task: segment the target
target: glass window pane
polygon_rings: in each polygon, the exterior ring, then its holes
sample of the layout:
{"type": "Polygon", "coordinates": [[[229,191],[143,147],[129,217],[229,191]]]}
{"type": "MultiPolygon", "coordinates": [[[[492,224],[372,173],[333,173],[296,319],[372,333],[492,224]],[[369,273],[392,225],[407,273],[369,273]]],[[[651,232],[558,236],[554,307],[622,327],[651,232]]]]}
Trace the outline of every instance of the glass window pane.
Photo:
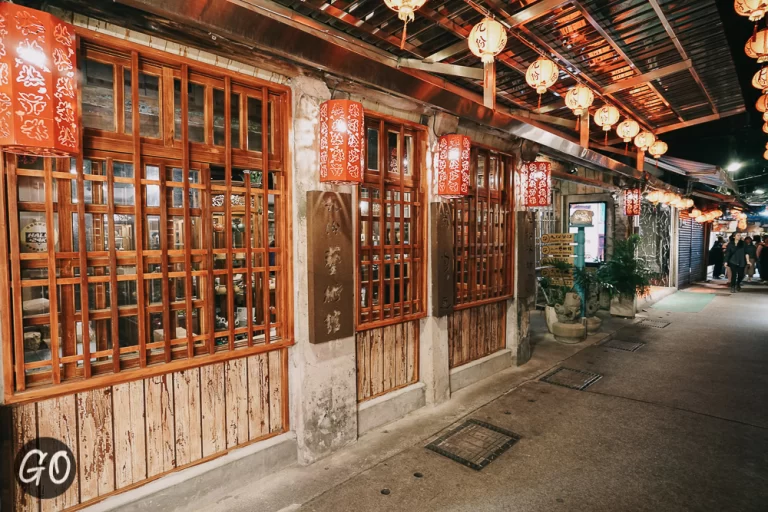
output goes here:
{"type": "MultiPolygon", "coordinates": [[[[214,145],[225,146],[225,102],[224,91],[219,89],[214,89],[214,145]]],[[[239,94],[231,94],[230,100],[231,146],[234,148],[240,148],[240,108],[239,104],[240,98],[239,94]]]]}
{"type": "Polygon", "coordinates": [[[248,130],[247,134],[248,144],[248,150],[253,151],[262,151],[262,100],[251,97],[247,97],[247,110],[248,130]]]}
{"type": "Polygon", "coordinates": [[[414,168],[413,162],[414,156],[414,138],[410,135],[406,135],[405,140],[403,160],[403,173],[406,175],[411,175],[414,168]]]}
{"type": "Polygon", "coordinates": [[[82,68],[82,72],[84,76],[84,82],[82,90],[82,114],[84,127],[115,132],[114,77],[114,65],[106,64],[85,58],[82,68]]]}
{"type": "Polygon", "coordinates": [[[399,134],[392,132],[387,132],[388,170],[391,173],[399,173],[399,134]]]}
{"type": "MultiPolygon", "coordinates": [[[[189,142],[205,143],[205,121],[204,114],[205,92],[205,86],[190,82],[188,84],[188,132],[189,142]]],[[[176,140],[181,140],[182,136],[181,123],[181,81],[178,79],[174,79],[174,136],[176,140]]]]}
{"type": "MultiPolygon", "coordinates": [[[[160,138],[160,105],[159,101],[160,87],[160,81],[159,77],[143,73],[139,73],[139,81],[138,85],[139,99],[140,132],[141,136],[156,138],[160,138]]],[[[125,128],[126,133],[132,133],[132,103],[131,80],[131,71],[127,68],[124,72],[124,78],[125,128]]]]}
{"type": "Polygon", "coordinates": [[[367,128],[367,169],[374,171],[378,171],[379,167],[379,131],[372,128],[367,128]]]}

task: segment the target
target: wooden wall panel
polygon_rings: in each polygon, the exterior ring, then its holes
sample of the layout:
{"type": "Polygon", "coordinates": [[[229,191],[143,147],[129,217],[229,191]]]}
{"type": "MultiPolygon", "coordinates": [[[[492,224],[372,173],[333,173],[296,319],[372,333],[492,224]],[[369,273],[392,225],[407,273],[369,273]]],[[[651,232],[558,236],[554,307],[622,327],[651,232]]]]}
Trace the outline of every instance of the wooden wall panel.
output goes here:
{"type": "Polygon", "coordinates": [[[201,382],[202,433],[202,446],[203,456],[207,457],[226,449],[226,424],[225,401],[221,398],[225,396],[224,369],[224,363],[211,364],[200,368],[201,382]]]}
{"type": "Polygon", "coordinates": [[[169,471],[175,467],[174,411],[173,391],[170,376],[164,375],[145,379],[146,435],[147,443],[147,475],[151,477],[169,471]]]}
{"type": "MultiPolygon", "coordinates": [[[[37,438],[37,408],[35,403],[21,406],[14,409],[12,417],[12,429],[13,447],[11,453],[15,456],[19,449],[28,442],[37,438]]],[[[13,491],[12,510],[20,512],[37,512],[40,508],[40,500],[34,497],[25,494],[21,489],[16,478],[13,478],[14,487],[13,491]]]]}
{"type": "Polygon", "coordinates": [[[113,386],[113,408],[118,413],[114,415],[115,469],[116,487],[121,488],[147,478],[146,457],[146,447],[144,385],[143,381],[135,381],[113,386]]]}
{"type": "Polygon", "coordinates": [[[356,353],[358,401],[363,401],[411,384],[418,381],[419,321],[412,321],[363,331],[356,333],[356,353]]]}
{"type": "Polygon", "coordinates": [[[448,318],[449,336],[449,358],[450,368],[454,368],[489,355],[506,347],[505,325],[506,319],[506,300],[494,303],[455,311],[448,318]]]}
{"type": "Polygon", "coordinates": [[[226,440],[228,449],[249,440],[248,427],[248,405],[247,392],[248,394],[246,359],[236,359],[225,362],[225,388],[227,423],[227,431],[226,440]]]}
{"type": "Polygon", "coordinates": [[[286,356],[287,350],[283,349],[278,351],[272,351],[268,353],[269,359],[269,394],[270,416],[270,431],[279,431],[284,424],[283,411],[283,395],[281,391],[281,377],[283,365],[282,358],[286,356]]]}
{"type": "Polygon", "coordinates": [[[113,427],[112,388],[106,388],[83,392],[76,395],[77,407],[79,464],[80,490],[80,501],[87,501],[110,493],[115,490],[113,427]]]}
{"type": "MultiPolygon", "coordinates": [[[[68,447],[76,447],[77,439],[76,401],[74,395],[70,395],[43,401],[38,404],[38,436],[59,439],[68,447]]],[[[41,512],[49,511],[54,512],[75,506],[79,503],[79,484],[75,474],[75,480],[70,488],[63,494],[53,499],[41,500],[41,512]]]]}
{"type": "Polygon", "coordinates": [[[188,464],[202,458],[202,424],[200,390],[200,370],[196,368],[178,372],[173,375],[175,409],[174,413],[175,429],[175,437],[176,465],[180,466],[188,464]]]}
{"type": "Polygon", "coordinates": [[[268,434],[270,430],[270,425],[269,356],[266,354],[258,354],[248,358],[247,362],[248,368],[248,422],[249,438],[253,440],[268,434]]]}

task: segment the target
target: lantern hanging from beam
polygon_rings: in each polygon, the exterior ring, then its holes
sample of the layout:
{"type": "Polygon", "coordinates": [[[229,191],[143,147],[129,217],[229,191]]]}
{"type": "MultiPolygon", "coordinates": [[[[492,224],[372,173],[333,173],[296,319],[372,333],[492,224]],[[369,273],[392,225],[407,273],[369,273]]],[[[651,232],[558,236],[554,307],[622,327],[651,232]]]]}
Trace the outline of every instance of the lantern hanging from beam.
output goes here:
{"type": "Polygon", "coordinates": [[[559,75],[559,70],[556,64],[552,61],[543,57],[540,57],[528,67],[526,74],[526,81],[528,85],[534,88],[539,95],[539,109],[541,105],[541,95],[545,93],[549,87],[553,86],[557,82],[559,75]]]}
{"type": "Polygon", "coordinates": [[[762,127],[762,131],[767,134],[768,134],[768,122],[766,123],[764,123],[762,127]]]}
{"type": "Polygon", "coordinates": [[[635,137],[634,142],[635,146],[642,151],[647,151],[655,141],[655,136],[650,132],[646,131],[642,131],[635,137]]]}
{"type": "Polygon", "coordinates": [[[60,157],[76,155],[80,152],[76,68],[76,44],[74,27],[49,14],[3,1],[0,5],[0,145],[6,151],[19,154],[60,157]]]}
{"type": "Polygon", "coordinates": [[[616,132],[618,136],[622,138],[625,143],[625,152],[628,148],[628,143],[639,133],[640,129],[639,124],[635,121],[631,119],[626,119],[617,125],[616,132]]]}
{"type": "Polygon", "coordinates": [[[601,127],[607,132],[611,130],[612,126],[617,123],[620,117],[620,113],[616,107],[612,105],[607,104],[596,110],[594,118],[596,124],[601,127]]]}
{"type": "Polygon", "coordinates": [[[522,171],[524,186],[524,192],[525,196],[524,203],[526,207],[534,207],[549,206],[551,203],[551,164],[548,162],[524,162],[522,165],[522,171]]]}
{"type": "Polygon", "coordinates": [[[700,210],[696,208],[692,208],[689,213],[689,217],[694,218],[701,216],[702,214],[701,210],[700,210]]]}
{"type": "Polygon", "coordinates": [[[507,35],[506,30],[503,25],[494,19],[487,17],[473,27],[470,33],[468,40],[469,49],[475,56],[479,57],[484,64],[489,64],[494,62],[494,58],[504,49],[507,43],[507,35]]]}
{"type": "Polygon", "coordinates": [[[749,57],[757,59],[757,63],[763,63],[768,61],[768,29],[764,29],[756,32],[747,42],[745,48],[745,52],[749,57]]]}
{"type": "Polygon", "coordinates": [[[764,93],[768,91],[768,67],[765,67],[760,70],[754,75],[751,84],[757,89],[759,89],[764,92],[764,93]]]}
{"type": "Polygon", "coordinates": [[[767,160],[768,160],[768,150],[766,150],[763,155],[764,159],[767,160]]]}
{"type": "Polygon", "coordinates": [[[654,190],[649,192],[646,194],[646,200],[654,204],[654,205],[660,202],[661,200],[661,196],[662,192],[658,190],[654,190]]]}
{"type": "Polygon", "coordinates": [[[632,188],[624,190],[625,215],[630,216],[639,216],[641,213],[641,200],[642,196],[640,188],[632,188]]]}
{"type": "Polygon", "coordinates": [[[594,100],[594,95],[591,89],[581,84],[578,84],[567,92],[565,99],[566,106],[573,111],[574,115],[579,116],[588,111],[594,100]]]}
{"type": "Polygon", "coordinates": [[[448,198],[457,198],[469,195],[471,142],[469,137],[457,134],[441,136],[438,142],[438,161],[437,165],[438,177],[438,195],[448,198]]]}
{"type": "Polygon", "coordinates": [[[343,184],[358,184],[363,181],[364,163],[363,155],[364,133],[364,117],[362,104],[349,100],[329,100],[320,105],[320,182],[343,184]]]}
{"type": "Polygon", "coordinates": [[[768,8],[768,0],[735,0],[734,5],[735,10],[738,15],[748,17],[750,21],[756,22],[763,18],[768,8]]]}
{"type": "Polygon", "coordinates": [[[426,0],[384,0],[387,7],[397,13],[400,20],[404,22],[403,30],[401,40],[400,49],[403,49],[405,44],[407,29],[407,23],[415,20],[415,12],[426,3],[426,0]]]}
{"type": "Polygon", "coordinates": [[[648,149],[649,153],[657,160],[668,151],[668,145],[664,142],[660,140],[656,140],[648,149]]]}

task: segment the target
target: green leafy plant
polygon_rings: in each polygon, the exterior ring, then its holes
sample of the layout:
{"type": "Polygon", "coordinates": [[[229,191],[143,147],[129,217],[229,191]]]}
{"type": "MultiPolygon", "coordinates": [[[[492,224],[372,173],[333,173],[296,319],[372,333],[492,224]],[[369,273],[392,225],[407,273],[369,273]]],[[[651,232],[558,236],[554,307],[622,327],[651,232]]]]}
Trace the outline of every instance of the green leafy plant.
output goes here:
{"type": "Polygon", "coordinates": [[[611,296],[631,299],[637,294],[645,296],[649,293],[651,280],[654,275],[643,260],[636,257],[638,247],[641,239],[638,235],[633,235],[625,240],[615,240],[611,259],[602,264],[597,273],[596,280],[607,290],[611,296]]]}
{"type": "MultiPolygon", "coordinates": [[[[554,285],[550,279],[546,277],[539,278],[539,285],[547,303],[547,305],[552,307],[564,304],[567,293],[573,291],[573,287],[569,286],[554,285]]],[[[561,274],[564,275],[573,268],[572,264],[566,261],[554,260],[550,266],[561,274]]]]}

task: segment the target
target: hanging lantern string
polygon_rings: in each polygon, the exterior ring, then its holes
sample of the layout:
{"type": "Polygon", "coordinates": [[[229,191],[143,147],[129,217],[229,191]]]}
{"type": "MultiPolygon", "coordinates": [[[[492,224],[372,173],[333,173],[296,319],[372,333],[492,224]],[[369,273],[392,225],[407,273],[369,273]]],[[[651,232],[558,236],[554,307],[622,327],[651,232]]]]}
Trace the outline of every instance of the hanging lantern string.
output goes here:
{"type": "Polygon", "coordinates": [[[408,21],[407,17],[404,21],[403,28],[400,45],[400,49],[403,50],[405,45],[406,40],[407,28],[408,21]]]}

